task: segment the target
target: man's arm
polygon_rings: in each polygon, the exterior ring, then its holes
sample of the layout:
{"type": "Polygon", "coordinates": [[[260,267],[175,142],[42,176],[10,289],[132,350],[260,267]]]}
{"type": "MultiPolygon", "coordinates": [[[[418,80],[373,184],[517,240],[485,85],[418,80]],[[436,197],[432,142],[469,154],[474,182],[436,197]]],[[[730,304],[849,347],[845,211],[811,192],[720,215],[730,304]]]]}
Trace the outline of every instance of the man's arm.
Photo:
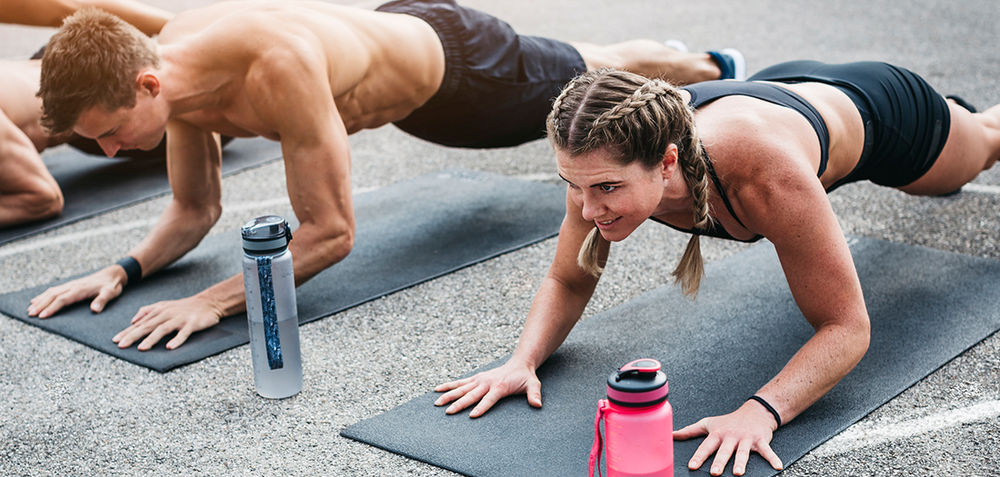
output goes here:
{"type": "MultiPolygon", "coordinates": [[[[281,43],[284,38],[276,38],[275,45],[251,66],[247,75],[244,94],[259,119],[280,136],[284,158],[287,189],[292,207],[300,224],[289,247],[293,256],[296,285],[301,284],[346,256],[353,246],[354,222],[350,182],[350,157],[347,133],[333,100],[325,65],[325,57],[318,46],[295,38],[290,45],[281,43]]],[[[113,338],[120,347],[127,347],[144,336],[137,349],[146,350],[173,331],[178,333],[166,345],[169,350],[178,347],[194,332],[215,325],[219,319],[246,310],[242,277],[236,275],[190,298],[154,304],[140,309],[131,326],[113,338]]]]}
{"type": "Polygon", "coordinates": [[[62,212],[63,197],[59,186],[48,171],[31,140],[0,110],[0,227],[12,225],[52,217],[62,212]]]}
{"type": "MultiPolygon", "coordinates": [[[[221,214],[221,154],[217,139],[210,133],[199,130],[189,125],[175,121],[168,125],[168,172],[173,198],[148,236],[128,253],[142,266],[143,275],[147,276],[176,260],[198,244],[221,214]]],[[[32,300],[28,311],[29,315],[47,318],[67,305],[92,297],[91,310],[101,312],[108,302],[120,295],[127,279],[125,272],[120,265],[111,265],[95,273],[47,290],[32,300]]]]}
{"type": "Polygon", "coordinates": [[[217,137],[213,134],[180,121],[171,121],[167,129],[167,171],[172,193],[172,199],[147,237],[127,253],[141,263],[144,276],[159,270],[173,262],[195,247],[205,236],[221,215],[221,150],[217,137]]]}

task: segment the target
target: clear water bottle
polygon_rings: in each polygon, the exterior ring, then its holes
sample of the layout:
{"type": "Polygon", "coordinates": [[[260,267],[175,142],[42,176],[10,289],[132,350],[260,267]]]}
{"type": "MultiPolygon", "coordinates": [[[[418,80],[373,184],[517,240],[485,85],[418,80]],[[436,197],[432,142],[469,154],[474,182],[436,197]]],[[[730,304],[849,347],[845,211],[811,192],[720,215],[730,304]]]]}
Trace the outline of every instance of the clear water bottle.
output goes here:
{"type": "Polygon", "coordinates": [[[630,362],[609,376],[607,383],[607,399],[600,400],[595,418],[595,438],[590,457],[590,475],[593,476],[595,467],[600,475],[600,461],[602,442],[600,431],[600,420],[604,420],[606,446],[607,476],[612,477],[674,477],[673,467],[672,408],[667,400],[668,388],[666,376],[660,369],[662,364],[653,359],[644,358],[630,362]]]}
{"type": "Polygon", "coordinates": [[[292,236],[287,222],[280,216],[269,215],[255,218],[242,227],[243,265],[246,304],[255,387],[258,394],[266,398],[278,399],[293,396],[302,389],[302,371],[295,286],[291,252],[287,248],[292,236]]]}

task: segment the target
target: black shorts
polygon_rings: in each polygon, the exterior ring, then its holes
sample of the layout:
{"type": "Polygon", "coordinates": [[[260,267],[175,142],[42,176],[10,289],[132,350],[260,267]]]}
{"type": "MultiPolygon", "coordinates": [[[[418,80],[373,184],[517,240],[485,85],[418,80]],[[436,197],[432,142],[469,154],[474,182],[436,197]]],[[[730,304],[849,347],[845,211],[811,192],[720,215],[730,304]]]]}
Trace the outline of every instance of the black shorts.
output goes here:
{"type": "Polygon", "coordinates": [[[567,43],[539,37],[518,35],[509,24],[482,12],[460,6],[450,0],[399,0],[379,6],[376,11],[408,14],[423,19],[435,29],[443,45],[446,66],[442,86],[429,101],[405,118],[394,123],[401,129],[413,135],[438,144],[457,147],[484,148],[513,146],[545,136],[545,119],[551,108],[551,103],[567,82],[577,75],[586,71],[586,66],[578,51],[567,43]]]}
{"type": "Polygon", "coordinates": [[[842,64],[826,64],[814,61],[793,61],[768,67],[747,79],[783,82],[822,82],[836,87],[848,95],[857,107],[865,125],[865,146],[858,165],[845,177],[833,185],[830,189],[849,182],[868,180],[880,185],[898,187],[909,184],[921,177],[931,168],[945,145],[950,129],[950,113],[946,100],[918,75],[906,69],[879,62],[861,62],[842,64]]]}

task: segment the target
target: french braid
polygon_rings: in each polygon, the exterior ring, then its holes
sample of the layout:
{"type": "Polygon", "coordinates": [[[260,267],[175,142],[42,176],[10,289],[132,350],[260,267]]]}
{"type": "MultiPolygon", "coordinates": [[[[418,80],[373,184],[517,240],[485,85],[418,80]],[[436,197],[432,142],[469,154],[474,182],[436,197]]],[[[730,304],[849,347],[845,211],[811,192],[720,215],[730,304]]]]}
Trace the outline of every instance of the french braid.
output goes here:
{"type": "MultiPolygon", "coordinates": [[[[677,144],[680,170],[693,198],[692,214],[696,228],[703,229],[712,222],[709,207],[709,182],[704,154],[698,138],[692,113],[676,88],[663,80],[646,78],[632,73],[606,69],[586,73],[572,80],[556,99],[547,121],[548,136],[554,147],[576,155],[603,148],[617,155],[624,165],[638,160],[647,167],[653,167],[661,162],[669,144],[677,144]]],[[[699,235],[693,234],[673,275],[686,295],[696,295],[703,272],[699,235]]],[[[603,269],[598,253],[601,237],[595,227],[588,233],[578,256],[579,267],[598,277],[603,269]]]]}

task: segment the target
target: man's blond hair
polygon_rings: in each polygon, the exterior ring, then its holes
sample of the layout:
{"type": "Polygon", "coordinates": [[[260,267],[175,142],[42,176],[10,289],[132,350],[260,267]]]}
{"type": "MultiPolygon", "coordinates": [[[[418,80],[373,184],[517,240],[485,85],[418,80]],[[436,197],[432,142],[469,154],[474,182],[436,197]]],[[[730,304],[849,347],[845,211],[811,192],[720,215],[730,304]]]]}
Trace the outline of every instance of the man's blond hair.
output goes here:
{"type": "Polygon", "coordinates": [[[137,74],[143,67],[160,65],[154,41],[134,27],[115,16],[96,8],[87,7],[66,18],[63,24],[47,45],[42,61],[39,95],[43,104],[42,124],[54,134],[63,133],[72,129],[82,112],[93,107],[100,106],[110,111],[135,106],[137,74]]]}

